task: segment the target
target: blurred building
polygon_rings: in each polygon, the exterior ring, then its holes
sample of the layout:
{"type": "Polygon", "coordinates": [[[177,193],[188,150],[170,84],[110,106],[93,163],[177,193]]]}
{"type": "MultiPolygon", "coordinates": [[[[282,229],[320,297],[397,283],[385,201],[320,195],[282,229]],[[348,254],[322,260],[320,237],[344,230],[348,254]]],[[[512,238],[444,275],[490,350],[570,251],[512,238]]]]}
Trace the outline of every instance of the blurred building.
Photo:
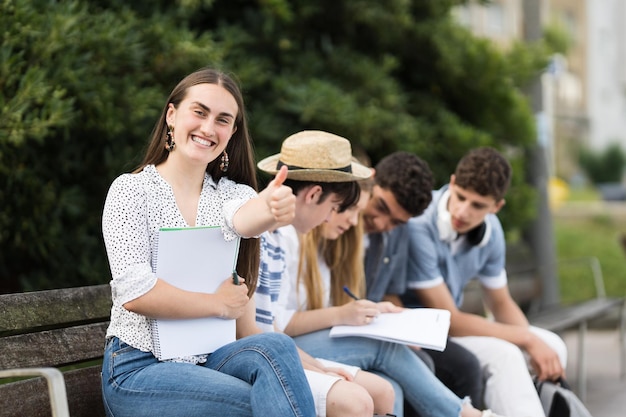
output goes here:
{"type": "MultiPolygon", "coordinates": [[[[554,56],[542,79],[544,102],[544,111],[539,117],[539,140],[545,143],[550,162],[551,173],[570,181],[578,176],[577,151],[582,147],[596,151],[603,151],[610,143],[619,143],[626,151],[626,23],[626,0],[539,0],[543,27],[549,26],[567,34],[570,42],[566,56],[554,56]]],[[[494,0],[485,5],[474,2],[455,8],[453,13],[456,20],[477,35],[489,38],[505,49],[512,41],[524,38],[524,2],[529,0],[494,0]]]]}

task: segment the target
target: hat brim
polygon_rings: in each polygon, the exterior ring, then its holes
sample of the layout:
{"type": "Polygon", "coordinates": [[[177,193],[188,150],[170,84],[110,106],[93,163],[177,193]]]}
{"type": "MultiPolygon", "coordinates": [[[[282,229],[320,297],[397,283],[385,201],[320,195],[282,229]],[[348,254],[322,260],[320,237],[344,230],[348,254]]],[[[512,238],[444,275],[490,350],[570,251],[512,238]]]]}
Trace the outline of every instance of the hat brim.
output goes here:
{"type": "MultiPolygon", "coordinates": [[[[356,162],[351,162],[351,168],[352,172],[330,169],[292,169],[288,170],[287,178],[292,180],[301,181],[326,182],[345,182],[356,181],[366,179],[372,176],[372,170],[365,166],[356,162]]],[[[266,158],[257,163],[257,167],[261,170],[269,174],[275,175],[278,171],[277,166],[281,155],[277,154],[266,158]]]]}

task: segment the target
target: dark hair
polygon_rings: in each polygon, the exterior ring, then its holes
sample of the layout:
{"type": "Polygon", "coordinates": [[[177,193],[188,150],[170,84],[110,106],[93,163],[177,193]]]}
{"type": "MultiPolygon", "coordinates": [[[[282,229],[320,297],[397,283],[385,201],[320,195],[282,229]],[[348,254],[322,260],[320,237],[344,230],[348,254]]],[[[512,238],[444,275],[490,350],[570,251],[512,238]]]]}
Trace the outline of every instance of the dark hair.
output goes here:
{"type": "Polygon", "coordinates": [[[165,148],[167,128],[166,118],[170,102],[176,109],[185,98],[189,88],[199,84],[216,84],[226,89],[234,98],[238,107],[235,123],[236,130],[229,142],[226,149],[229,157],[230,166],[236,168],[224,173],[219,168],[219,158],[208,164],[206,170],[217,183],[223,175],[236,182],[249,185],[257,189],[256,167],[252,142],[248,130],[247,121],[243,99],[239,86],[229,75],[211,68],[203,68],[190,74],[180,81],[171,92],[158,120],[153,129],[149,145],[142,162],[135,172],[139,172],[147,165],[152,164],[157,165],[165,161],[170,153],[165,148]]]}
{"type": "Polygon", "coordinates": [[[458,163],[455,171],[455,184],[462,188],[470,190],[484,196],[491,196],[498,202],[503,199],[509,186],[511,177],[511,166],[501,153],[493,148],[487,147],[481,147],[472,150],[465,155],[458,163]]]}
{"type": "Polygon", "coordinates": [[[318,203],[321,203],[333,193],[342,199],[338,212],[342,212],[353,205],[357,203],[360,197],[360,187],[357,181],[341,182],[328,182],[302,181],[286,179],[283,184],[290,187],[295,195],[297,195],[299,191],[310,186],[319,185],[322,189],[322,193],[318,203]]]}
{"type": "Polygon", "coordinates": [[[381,159],[375,167],[375,174],[374,179],[377,185],[393,194],[397,201],[407,212],[413,216],[419,215],[425,210],[432,200],[432,191],[434,184],[434,180],[433,175],[427,163],[415,155],[407,152],[397,151],[381,159]]]}
{"type": "MultiPolygon", "coordinates": [[[[147,165],[152,164],[157,165],[165,161],[170,154],[165,148],[166,135],[168,128],[166,120],[167,113],[170,102],[176,109],[185,98],[190,87],[201,84],[216,84],[227,90],[236,101],[238,109],[235,121],[236,130],[229,141],[226,150],[228,154],[230,167],[226,174],[219,169],[220,157],[208,164],[206,171],[217,183],[222,176],[226,176],[235,182],[248,185],[258,191],[253,145],[248,129],[243,97],[239,87],[232,77],[218,70],[210,68],[202,68],[186,76],[175,86],[168,98],[159,118],[152,131],[150,141],[145,155],[142,162],[134,172],[139,172],[147,165]]],[[[237,273],[245,278],[249,290],[251,296],[256,288],[260,258],[260,244],[257,238],[241,240],[237,266],[237,273]]]]}

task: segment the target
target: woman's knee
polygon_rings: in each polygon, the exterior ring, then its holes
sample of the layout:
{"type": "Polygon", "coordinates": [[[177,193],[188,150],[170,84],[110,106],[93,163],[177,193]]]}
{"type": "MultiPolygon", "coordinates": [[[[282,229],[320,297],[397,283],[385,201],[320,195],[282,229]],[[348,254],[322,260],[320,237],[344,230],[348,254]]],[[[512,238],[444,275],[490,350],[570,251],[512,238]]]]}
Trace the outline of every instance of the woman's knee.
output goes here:
{"type": "Polygon", "coordinates": [[[331,388],[327,395],[326,406],[326,411],[327,417],[371,417],[374,412],[374,403],[372,398],[369,394],[366,389],[355,383],[344,381],[337,381],[331,388]]]}
{"type": "Polygon", "coordinates": [[[395,394],[394,387],[388,381],[384,381],[384,383],[376,387],[371,394],[374,400],[374,405],[376,413],[383,414],[392,413],[394,408],[395,398],[395,394]]]}
{"type": "Polygon", "coordinates": [[[282,333],[267,332],[252,336],[250,339],[250,343],[261,348],[265,351],[278,355],[279,357],[283,357],[287,352],[291,352],[297,355],[297,348],[292,338],[282,333]]]}
{"type": "Polygon", "coordinates": [[[359,371],[354,379],[355,383],[365,388],[366,390],[372,398],[374,403],[374,411],[379,414],[393,413],[395,397],[394,385],[390,381],[378,375],[364,371],[359,371]]]}

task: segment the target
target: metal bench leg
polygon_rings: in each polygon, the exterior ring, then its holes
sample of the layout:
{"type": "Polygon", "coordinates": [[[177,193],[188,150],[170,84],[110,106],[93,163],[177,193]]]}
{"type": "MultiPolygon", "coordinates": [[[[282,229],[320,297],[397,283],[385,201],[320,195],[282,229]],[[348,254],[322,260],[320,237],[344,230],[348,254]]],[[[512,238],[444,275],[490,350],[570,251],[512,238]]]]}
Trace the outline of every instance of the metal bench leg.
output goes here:
{"type": "Polygon", "coordinates": [[[620,379],[623,380],[626,375],[626,329],[623,327],[626,326],[626,318],[623,316],[626,316],[626,305],[622,304],[620,308],[619,323],[619,334],[620,356],[619,361],[621,366],[620,379]]]}
{"type": "Polygon", "coordinates": [[[47,383],[50,400],[51,410],[52,417],[70,417],[64,378],[62,373],[57,368],[22,368],[18,369],[0,370],[0,378],[37,376],[44,377],[47,383]]]}
{"type": "Polygon", "coordinates": [[[580,400],[584,403],[586,400],[586,381],[587,377],[586,366],[586,350],[585,341],[587,330],[587,321],[582,321],[579,325],[578,350],[578,368],[577,372],[578,378],[578,393],[580,400]]]}

